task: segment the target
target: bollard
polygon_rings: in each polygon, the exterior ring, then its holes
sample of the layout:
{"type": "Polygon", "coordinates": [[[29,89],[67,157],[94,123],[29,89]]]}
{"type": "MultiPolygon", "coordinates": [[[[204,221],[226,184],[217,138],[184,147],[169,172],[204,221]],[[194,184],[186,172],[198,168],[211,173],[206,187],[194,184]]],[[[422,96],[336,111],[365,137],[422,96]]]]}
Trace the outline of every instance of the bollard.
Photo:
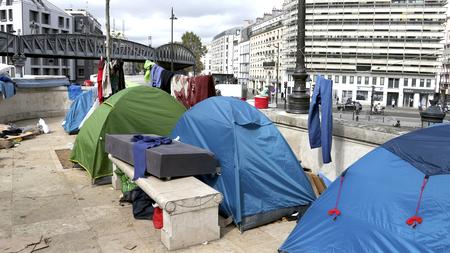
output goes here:
{"type": "Polygon", "coordinates": [[[356,121],[359,121],[359,116],[356,116],[356,121]]]}
{"type": "Polygon", "coordinates": [[[355,120],[355,111],[353,111],[352,114],[352,120],[355,120]]]}
{"type": "Polygon", "coordinates": [[[385,121],[385,119],[383,115],[383,124],[385,121]]]}

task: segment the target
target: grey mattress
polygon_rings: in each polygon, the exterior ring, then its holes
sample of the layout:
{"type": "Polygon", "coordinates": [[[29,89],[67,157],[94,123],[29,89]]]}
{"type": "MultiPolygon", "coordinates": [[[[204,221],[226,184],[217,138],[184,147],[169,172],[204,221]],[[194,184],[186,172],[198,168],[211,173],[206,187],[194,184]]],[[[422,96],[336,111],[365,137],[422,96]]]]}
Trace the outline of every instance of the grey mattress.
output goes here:
{"type": "MultiPolygon", "coordinates": [[[[168,145],[162,145],[152,148],[146,150],[147,168],[147,172],[159,178],[190,176],[206,174],[212,174],[216,173],[217,162],[214,156],[214,154],[209,151],[190,145],[175,141],[168,145]]],[[[106,135],[106,152],[123,161],[134,166],[133,150],[132,148],[134,143],[130,141],[133,135],[106,135]]],[[[155,135],[145,135],[148,136],[157,136],[155,135]]]]}

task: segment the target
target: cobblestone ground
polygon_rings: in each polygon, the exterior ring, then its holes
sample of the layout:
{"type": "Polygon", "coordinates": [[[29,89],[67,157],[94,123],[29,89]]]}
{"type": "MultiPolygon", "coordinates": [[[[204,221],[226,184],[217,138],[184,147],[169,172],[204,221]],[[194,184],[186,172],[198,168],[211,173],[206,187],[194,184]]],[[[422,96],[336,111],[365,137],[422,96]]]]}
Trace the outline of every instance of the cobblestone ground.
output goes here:
{"type": "MultiPolygon", "coordinates": [[[[18,251],[29,243],[33,243],[42,236],[50,238],[49,247],[38,251],[42,253],[53,252],[57,253],[82,252],[167,252],[160,240],[159,231],[153,229],[151,221],[134,220],[130,205],[121,206],[118,202],[121,193],[112,189],[111,185],[93,186],[87,173],[79,169],[63,169],[53,150],[69,148],[73,143],[76,137],[65,134],[60,125],[62,118],[46,119],[53,133],[39,136],[33,139],[23,141],[20,145],[12,149],[0,150],[0,252],[11,252],[18,251]],[[132,250],[124,249],[128,245],[137,246],[132,250]]],[[[296,222],[277,222],[240,234],[237,228],[230,226],[222,230],[222,235],[220,240],[174,252],[275,252],[294,227],[296,222]]],[[[18,122],[19,127],[37,123],[37,120],[18,122]]]]}

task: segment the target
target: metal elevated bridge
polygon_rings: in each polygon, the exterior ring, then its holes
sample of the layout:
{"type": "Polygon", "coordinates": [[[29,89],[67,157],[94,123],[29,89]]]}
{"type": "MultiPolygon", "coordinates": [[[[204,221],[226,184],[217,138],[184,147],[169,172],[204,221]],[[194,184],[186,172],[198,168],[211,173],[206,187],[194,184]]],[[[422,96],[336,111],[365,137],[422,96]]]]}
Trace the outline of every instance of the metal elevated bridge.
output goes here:
{"type": "MultiPolygon", "coordinates": [[[[12,56],[13,63],[18,66],[22,65],[27,57],[44,58],[88,59],[99,59],[106,56],[106,45],[105,47],[106,36],[83,34],[43,34],[23,35],[19,36],[3,32],[0,32],[0,55],[5,56],[12,56]]],[[[113,59],[120,59],[131,62],[143,62],[146,60],[151,60],[164,67],[170,66],[171,58],[171,44],[166,44],[159,47],[155,48],[138,43],[126,40],[111,38],[111,57],[113,59]]],[[[175,71],[191,66],[195,65],[195,56],[189,49],[180,44],[174,43],[174,54],[173,59],[175,71]]]]}

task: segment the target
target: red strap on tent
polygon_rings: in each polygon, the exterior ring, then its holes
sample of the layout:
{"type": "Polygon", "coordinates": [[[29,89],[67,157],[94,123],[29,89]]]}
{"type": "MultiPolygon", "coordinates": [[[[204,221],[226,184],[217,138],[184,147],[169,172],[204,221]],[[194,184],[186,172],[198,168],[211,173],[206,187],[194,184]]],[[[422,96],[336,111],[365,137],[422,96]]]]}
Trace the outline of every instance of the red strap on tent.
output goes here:
{"type": "Polygon", "coordinates": [[[412,226],[412,228],[414,228],[418,225],[422,223],[423,221],[422,217],[418,216],[419,211],[421,203],[424,190],[429,178],[429,176],[428,175],[424,177],[420,193],[419,198],[416,209],[415,214],[415,215],[411,217],[406,221],[407,225],[412,226]]]}
{"type": "Polygon", "coordinates": [[[334,208],[329,210],[327,215],[334,216],[333,220],[336,220],[338,216],[342,215],[341,214],[341,212],[338,208],[338,206],[340,198],[343,185],[343,184],[345,177],[343,174],[340,179],[340,184],[338,192],[338,197],[337,195],[336,203],[334,208]]]}

